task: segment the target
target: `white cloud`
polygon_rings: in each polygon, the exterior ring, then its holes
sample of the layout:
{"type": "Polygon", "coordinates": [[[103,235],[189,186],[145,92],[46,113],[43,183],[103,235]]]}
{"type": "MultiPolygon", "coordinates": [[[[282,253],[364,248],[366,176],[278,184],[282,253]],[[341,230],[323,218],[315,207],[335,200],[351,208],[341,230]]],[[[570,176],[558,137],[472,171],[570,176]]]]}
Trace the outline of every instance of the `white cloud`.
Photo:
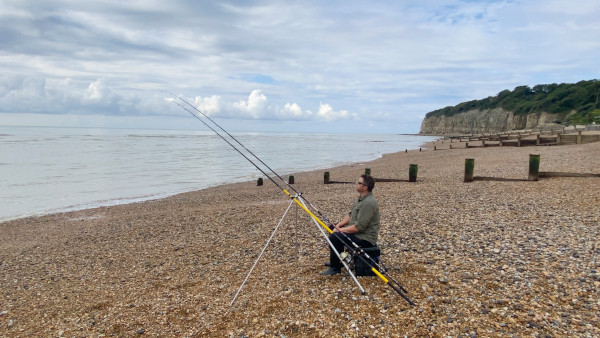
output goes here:
{"type": "Polygon", "coordinates": [[[284,107],[280,112],[280,116],[285,118],[286,117],[298,118],[300,119],[304,117],[308,119],[311,115],[312,117],[312,112],[308,111],[303,111],[300,106],[296,103],[286,103],[284,107]]]}
{"type": "Polygon", "coordinates": [[[352,117],[356,117],[356,115],[352,115],[346,110],[335,111],[329,104],[325,104],[321,103],[318,111],[317,116],[321,119],[327,122],[338,120],[342,120],[349,119],[352,117]]]}
{"type": "Polygon", "coordinates": [[[195,97],[194,102],[195,106],[205,114],[209,116],[213,116],[217,115],[224,110],[226,105],[224,101],[221,97],[216,95],[212,95],[212,96],[204,98],[200,97],[195,97]]]}
{"type": "Polygon", "coordinates": [[[113,115],[128,115],[132,116],[149,115],[173,115],[176,111],[172,106],[163,104],[162,96],[157,93],[153,95],[146,95],[143,100],[134,92],[115,91],[108,80],[102,79],[96,79],[90,82],[79,82],[69,78],[53,79],[31,76],[12,76],[0,75],[0,112],[7,113],[24,113],[33,112],[47,114],[75,114],[92,115],[96,114],[113,115]]]}
{"type": "MultiPolygon", "coordinates": [[[[141,100],[136,93],[117,92],[111,83],[105,79],[96,79],[86,84],[74,81],[70,78],[46,80],[45,78],[0,75],[0,112],[16,113],[21,112],[34,112],[60,114],[84,114],[129,115],[133,116],[142,115],[181,115],[181,111],[173,105],[165,105],[164,96],[156,93],[141,100]]],[[[328,104],[320,104],[319,113],[315,115],[309,110],[303,110],[298,103],[285,103],[283,107],[271,103],[268,97],[261,90],[253,89],[245,99],[239,100],[228,100],[218,95],[203,97],[198,96],[191,100],[196,107],[209,116],[231,119],[252,120],[273,120],[290,121],[309,120],[316,117],[321,120],[330,121],[350,118],[351,114],[344,110],[336,111],[328,104]]]]}
{"type": "Polygon", "coordinates": [[[240,121],[240,125],[248,125],[248,121],[353,121],[357,119],[373,121],[373,129],[410,128],[416,132],[421,124],[416,119],[431,110],[473,99],[477,99],[525,84],[573,82],[600,77],[597,60],[600,49],[600,1],[586,1],[576,4],[555,0],[509,1],[505,0],[471,1],[459,0],[362,2],[349,0],[342,5],[326,2],[299,3],[279,0],[244,3],[226,0],[217,2],[184,0],[167,4],[155,0],[129,2],[106,0],[101,3],[70,0],[25,0],[0,2],[0,112],[22,112],[127,115],[172,115],[181,113],[174,104],[166,105],[160,90],[176,91],[185,97],[195,97],[194,103],[209,115],[240,121]]]}
{"type": "Polygon", "coordinates": [[[247,117],[255,119],[258,119],[269,114],[269,109],[267,97],[260,92],[260,90],[253,90],[246,101],[242,100],[236,103],[231,104],[234,112],[240,114],[240,117],[247,117]]]}
{"type": "Polygon", "coordinates": [[[103,101],[108,102],[113,100],[114,96],[111,90],[106,87],[104,83],[103,79],[99,79],[90,83],[83,97],[83,101],[96,102],[101,102],[103,101]]]}
{"type": "Polygon", "coordinates": [[[227,102],[224,98],[215,95],[208,97],[195,97],[193,101],[196,107],[206,115],[211,116],[232,119],[254,119],[277,120],[285,121],[292,120],[309,120],[314,117],[324,121],[329,122],[353,118],[357,118],[358,114],[352,114],[345,110],[335,111],[331,105],[320,103],[317,115],[313,114],[311,110],[304,110],[296,103],[286,103],[282,108],[278,106],[270,104],[268,97],[259,90],[257,89],[251,91],[247,99],[243,100],[227,102]]]}

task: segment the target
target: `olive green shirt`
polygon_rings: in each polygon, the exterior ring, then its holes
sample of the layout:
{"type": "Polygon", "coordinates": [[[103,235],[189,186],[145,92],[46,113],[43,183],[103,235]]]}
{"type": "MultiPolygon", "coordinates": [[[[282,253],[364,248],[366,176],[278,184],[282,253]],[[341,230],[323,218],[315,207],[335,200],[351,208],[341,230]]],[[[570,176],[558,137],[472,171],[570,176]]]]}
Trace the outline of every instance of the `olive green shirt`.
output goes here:
{"type": "Polygon", "coordinates": [[[354,204],[350,213],[350,220],[348,225],[355,225],[358,230],[358,232],[354,234],[358,238],[369,241],[372,245],[377,245],[380,222],[379,206],[377,201],[370,191],[368,194],[363,197],[359,197],[357,201],[354,204]]]}

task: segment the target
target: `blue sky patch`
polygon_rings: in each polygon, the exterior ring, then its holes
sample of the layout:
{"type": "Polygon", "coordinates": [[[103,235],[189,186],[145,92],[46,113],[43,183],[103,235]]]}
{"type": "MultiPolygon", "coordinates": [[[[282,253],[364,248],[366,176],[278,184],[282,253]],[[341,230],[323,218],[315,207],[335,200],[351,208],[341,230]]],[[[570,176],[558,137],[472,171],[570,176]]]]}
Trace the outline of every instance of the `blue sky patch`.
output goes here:
{"type": "Polygon", "coordinates": [[[249,82],[263,84],[274,84],[275,80],[271,77],[267,75],[250,73],[243,73],[240,78],[244,81],[249,82]]]}

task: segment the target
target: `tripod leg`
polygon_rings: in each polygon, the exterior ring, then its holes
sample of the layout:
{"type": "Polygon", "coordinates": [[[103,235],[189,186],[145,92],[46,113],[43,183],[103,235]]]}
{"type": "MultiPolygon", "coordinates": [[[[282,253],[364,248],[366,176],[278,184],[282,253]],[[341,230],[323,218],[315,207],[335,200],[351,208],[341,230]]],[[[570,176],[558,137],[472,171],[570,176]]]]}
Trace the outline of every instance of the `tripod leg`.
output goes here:
{"type": "Polygon", "coordinates": [[[233,298],[230,304],[230,306],[232,306],[253,271],[263,254],[270,243],[279,227],[282,223],[293,203],[294,202],[290,202],[290,204],[286,210],[282,217],[273,231],[270,236],[254,263],[243,282],[242,283],[233,298]]]}

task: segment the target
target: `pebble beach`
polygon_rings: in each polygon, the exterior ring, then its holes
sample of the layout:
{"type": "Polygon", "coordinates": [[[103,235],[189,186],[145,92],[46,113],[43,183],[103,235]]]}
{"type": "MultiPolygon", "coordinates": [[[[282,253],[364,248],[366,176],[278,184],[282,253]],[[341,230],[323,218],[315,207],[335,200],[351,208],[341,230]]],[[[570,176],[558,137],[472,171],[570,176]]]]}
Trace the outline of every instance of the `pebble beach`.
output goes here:
{"type": "Polygon", "coordinates": [[[151,201],[0,222],[0,336],[13,337],[51,336],[78,337],[142,336],[221,337],[388,337],[392,336],[537,337],[600,337],[600,177],[556,177],[527,182],[529,154],[540,154],[540,171],[600,174],[600,142],[579,145],[476,148],[433,150],[433,143],[420,150],[387,154],[371,163],[349,158],[353,164],[328,169],[332,181],[349,182],[323,185],[323,170],[295,174],[294,188],[334,223],[345,217],[357,195],[354,182],[368,167],[375,178],[401,180],[397,182],[377,182],[373,192],[380,204],[382,261],[407,291],[415,306],[411,306],[377,277],[357,277],[366,292],[363,296],[347,272],[334,276],[319,276],[329,255],[320,231],[303,210],[293,205],[281,221],[291,200],[267,179],[260,188],[255,181],[223,185],[151,201]],[[282,223],[233,305],[229,305],[276,225],[282,223]],[[499,178],[463,183],[465,158],[475,159],[474,177],[499,178]],[[408,182],[408,165],[418,164],[418,182],[408,182]]]}

